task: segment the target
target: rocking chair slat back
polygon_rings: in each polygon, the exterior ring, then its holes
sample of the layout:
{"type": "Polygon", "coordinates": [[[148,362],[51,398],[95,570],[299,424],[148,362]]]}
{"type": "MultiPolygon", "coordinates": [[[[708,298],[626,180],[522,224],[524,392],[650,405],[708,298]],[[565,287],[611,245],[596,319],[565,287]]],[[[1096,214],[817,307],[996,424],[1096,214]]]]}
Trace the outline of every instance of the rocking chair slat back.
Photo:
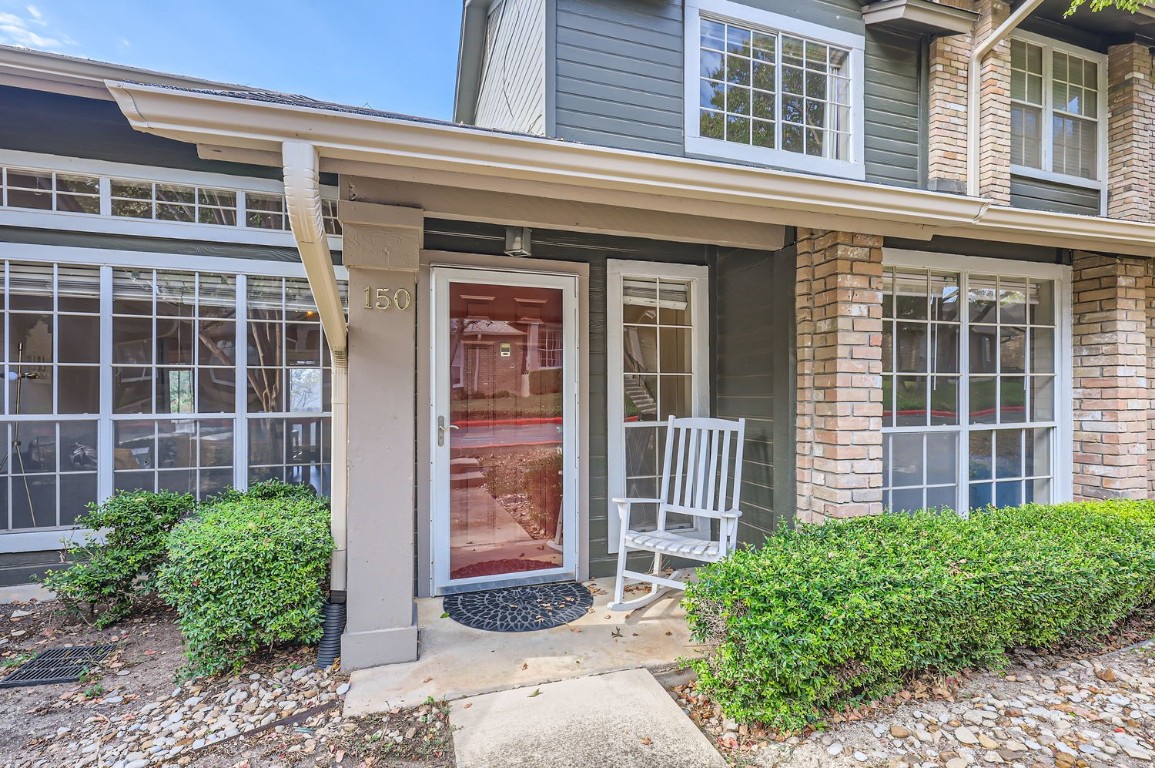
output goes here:
{"type": "Polygon", "coordinates": [[[740,500],[741,467],[743,447],[741,440],[735,440],[741,429],[739,424],[712,419],[694,418],[675,419],[670,417],[663,469],[661,499],[665,506],[695,509],[717,513],[737,508],[740,500]],[[733,463],[730,457],[733,445],[733,463]]]}
{"type": "Polygon", "coordinates": [[[662,573],[662,557],[669,556],[706,562],[716,562],[730,553],[736,545],[740,503],[745,422],[706,418],[669,418],[667,426],[660,499],[615,499],[622,520],[616,584],[611,610],[626,610],[656,599],[665,588],[682,588],[682,582],[662,573]],[[635,530],[630,527],[631,507],[635,504],[651,504],[657,502],[657,530],[635,530]],[[653,553],[653,564],[648,573],[627,569],[627,553],[640,550],[653,553]],[[647,596],[628,601],[623,598],[626,578],[649,582],[653,585],[647,596]],[[702,519],[693,531],[667,527],[668,514],[702,519]]]}

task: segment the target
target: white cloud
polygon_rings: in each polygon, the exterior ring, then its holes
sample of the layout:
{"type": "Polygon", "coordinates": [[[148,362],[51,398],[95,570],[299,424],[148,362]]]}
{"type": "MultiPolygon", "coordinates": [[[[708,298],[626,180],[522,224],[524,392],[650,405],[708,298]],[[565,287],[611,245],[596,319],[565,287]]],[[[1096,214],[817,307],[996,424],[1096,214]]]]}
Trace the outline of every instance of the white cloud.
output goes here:
{"type": "Polygon", "coordinates": [[[0,12],[0,44],[5,44],[24,47],[48,50],[58,50],[76,43],[66,34],[51,30],[42,13],[35,5],[28,5],[25,10],[26,16],[16,13],[0,12]]]}

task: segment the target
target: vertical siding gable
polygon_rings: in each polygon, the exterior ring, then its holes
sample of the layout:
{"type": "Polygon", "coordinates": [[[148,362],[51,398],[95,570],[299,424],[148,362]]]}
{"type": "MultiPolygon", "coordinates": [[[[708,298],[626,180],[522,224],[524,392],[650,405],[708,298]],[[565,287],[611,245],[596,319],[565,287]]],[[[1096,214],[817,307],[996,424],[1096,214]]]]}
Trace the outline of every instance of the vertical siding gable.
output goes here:
{"type": "Polygon", "coordinates": [[[484,59],[474,124],[482,127],[545,135],[546,0],[504,0],[493,8],[489,16],[484,59]]]}

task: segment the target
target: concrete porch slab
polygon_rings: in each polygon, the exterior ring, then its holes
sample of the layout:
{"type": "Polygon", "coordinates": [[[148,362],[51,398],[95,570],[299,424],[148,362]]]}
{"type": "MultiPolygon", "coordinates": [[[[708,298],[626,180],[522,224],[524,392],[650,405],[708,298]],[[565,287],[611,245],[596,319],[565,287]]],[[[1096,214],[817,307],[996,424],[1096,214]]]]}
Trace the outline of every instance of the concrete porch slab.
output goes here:
{"type": "Polygon", "coordinates": [[[468,628],[442,616],[442,598],[418,599],[419,657],[417,661],[354,671],[343,709],[347,717],[420,704],[428,697],[451,700],[496,691],[630,669],[672,667],[679,658],[697,656],[700,647],[691,643],[681,604],[682,592],[672,592],[644,608],[627,613],[609,612],[606,607],[614,579],[597,579],[593,609],[580,619],[563,627],[524,633],[496,633],[468,628]]]}
{"type": "Polygon", "coordinates": [[[475,696],[453,704],[451,716],[457,768],[511,768],[550,765],[572,768],[632,768],[724,768],[726,762],[648,671],[637,669],[475,696]]]}

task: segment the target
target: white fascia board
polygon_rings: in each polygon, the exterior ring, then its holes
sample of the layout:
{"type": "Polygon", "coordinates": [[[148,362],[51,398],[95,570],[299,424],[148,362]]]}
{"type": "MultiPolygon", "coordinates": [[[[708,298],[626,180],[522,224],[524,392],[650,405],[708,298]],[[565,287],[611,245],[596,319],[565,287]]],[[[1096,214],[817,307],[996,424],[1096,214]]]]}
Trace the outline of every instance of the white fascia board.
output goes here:
{"type": "Polygon", "coordinates": [[[282,142],[300,137],[314,144],[325,158],[386,163],[399,166],[473,173],[479,175],[736,203],[865,218],[881,218],[924,226],[971,222],[988,203],[984,200],[768,169],[644,153],[436,123],[343,113],[110,81],[108,87],[135,129],[185,142],[204,143],[278,152],[282,142]]]}
{"type": "Polygon", "coordinates": [[[645,203],[660,211],[663,197],[738,204],[823,216],[870,220],[872,234],[887,234],[914,225],[926,228],[926,236],[937,234],[1155,257],[1155,224],[993,206],[989,200],[826,177],[615,149],[422,121],[336,112],[110,81],[108,87],[135,129],[182,141],[278,152],[282,141],[303,137],[315,145],[323,158],[389,164],[402,167],[459,172],[477,176],[619,191],[648,196],[645,203]]]}

